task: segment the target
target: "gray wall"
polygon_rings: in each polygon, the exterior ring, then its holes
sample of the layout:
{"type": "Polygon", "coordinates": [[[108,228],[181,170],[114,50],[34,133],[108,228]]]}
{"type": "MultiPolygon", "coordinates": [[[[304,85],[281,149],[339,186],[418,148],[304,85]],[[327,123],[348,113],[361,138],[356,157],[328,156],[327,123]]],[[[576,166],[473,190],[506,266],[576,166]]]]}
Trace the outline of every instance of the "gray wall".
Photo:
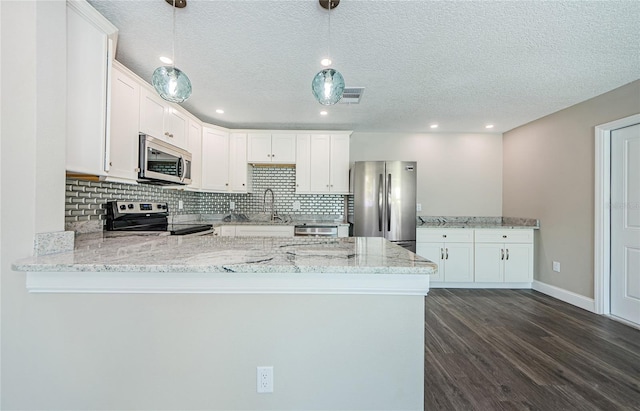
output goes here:
{"type": "Polygon", "coordinates": [[[540,281],[590,298],[594,297],[594,214],[595,126],[632,115],[640,113],[640,80],[504,133],[503,141],[504,158],[503,181],[503,214],[511,216],[530,216],[540,219],[541,226],[538,235],[535,279],[540,281]],[[552,261],[560,261],[561,273],[552,272],[552,261]]]}
{"type": "MultiPolygon", "coordinates": [[[[502,134],[474,134],[466,133],[448,134],[360,133],[354,132],[351,137],[350,152],[350,161],[397,160],[418,161],[418,177],[417,200],[423,207],[419,215],[444,216],[502,216],[502,134]]],[[[536,217],[526,215],[518,217],[536,217]]]]}

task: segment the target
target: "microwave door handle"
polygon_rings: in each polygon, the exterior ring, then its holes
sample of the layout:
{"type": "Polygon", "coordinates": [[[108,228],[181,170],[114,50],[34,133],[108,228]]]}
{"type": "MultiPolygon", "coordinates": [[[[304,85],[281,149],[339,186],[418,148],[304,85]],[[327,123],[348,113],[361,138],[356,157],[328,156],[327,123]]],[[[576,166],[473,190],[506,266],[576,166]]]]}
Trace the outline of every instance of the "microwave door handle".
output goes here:
{"type": "Polygon", "coordinates": [[[180,177],[180,181],[183,183],[186,175],[186,162],[184,158],[185,157],[180,156],[181,169],[182,171],[180,177]]]}

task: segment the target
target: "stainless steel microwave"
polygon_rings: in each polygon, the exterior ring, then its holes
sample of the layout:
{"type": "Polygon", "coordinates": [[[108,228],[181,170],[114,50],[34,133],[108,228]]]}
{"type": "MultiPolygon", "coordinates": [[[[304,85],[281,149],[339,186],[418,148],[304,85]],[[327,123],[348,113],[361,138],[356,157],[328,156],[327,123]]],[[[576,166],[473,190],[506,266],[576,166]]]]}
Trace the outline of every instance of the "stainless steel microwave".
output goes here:
{"type": "Polygon", "coordinates": [[[148,135],[141,133],[139,135],[139,163],[138,182],[150,184],[165,185],[186,185],[191,183],[191,172],[192,156],[189,152],[178,147],[148,135]]]}

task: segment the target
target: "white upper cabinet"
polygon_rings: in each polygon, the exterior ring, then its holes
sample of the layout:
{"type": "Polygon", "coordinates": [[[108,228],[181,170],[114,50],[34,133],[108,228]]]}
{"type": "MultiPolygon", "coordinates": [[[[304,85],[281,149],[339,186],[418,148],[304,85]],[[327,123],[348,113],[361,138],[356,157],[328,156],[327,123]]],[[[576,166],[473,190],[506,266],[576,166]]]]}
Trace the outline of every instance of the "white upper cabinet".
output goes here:
{"type": "Polygon", "coordinates": [[[188,187],[192,189],[197,189],[201,188],[202,164],[202,126],[200,122],[190,118],[188,122],[187,149],[192,155],[191,172],[191,178],[192,182],[188,187]]]}
{"type": "Polygon", "coordinates": [[[250,166],[247,162],[247,137],[246,133],[231,133],[229,137],[229,191],[239,193],[246,193],[251,191],[251,183],[249,170],[250,166]]]}
{"type": "Polygon", "coordinates": [[[114,53],[118,29],[86,2],[67,2],[67,101],[66,168],[68,172],[105,176],[108,165],[106,161],[106,151],[109,147],[107,130],[109,122],[107,109],[110,75],[110,63],[114,53]]]}
{"type": "Polygon", "coordinates": [[[139,126],[139,107],[140,85],[134,77],[114,63],[112,70],[109,139],[109,146],[106,154],[107,162],[108,178],[114,179],[137,180],[139,140],[138,134],[139,126]]]}
{"type": "Polygon", "coordinates": [[[297,194],[314,193],[324,193],[347,194],[349,190],[349,134],[312,134],[308,136],[302,134],[299,140],[305,146],[308,138],[309,149],[303,146],[298,152],[298,156],[296,160],[296,190],[297,194]]]}
{"type": "Polygon", "coordinates": [[[296,161],[296,134],[274,133],[249,133],[247,139],[247,161],[251,163],[259,163],[294,164],[296,161]]]}
{"type": "Polygon", "coordinates": [[[296,136],[296,193],[310,193],[310,171],[311,167],[310,160],[311,159],[310,142],[311,134],[300,134],[296,136]]]}
{"type": "Polygon", "coordinates": [[[141,89],[140,102],[140,132],[160,139],[177,146],[184,148],[186,144],[188,129],[188,122],[187,115],[170,103],[164,100],[154,91],[145,87],[141,89]]]}
{"type": "Polygon", "coordinates": [[[225,192],[229,191],[229,133],[217,129],[206,127],[203,127],[202,142],[202,189],[205,190],[219,192],[225,192]]]}

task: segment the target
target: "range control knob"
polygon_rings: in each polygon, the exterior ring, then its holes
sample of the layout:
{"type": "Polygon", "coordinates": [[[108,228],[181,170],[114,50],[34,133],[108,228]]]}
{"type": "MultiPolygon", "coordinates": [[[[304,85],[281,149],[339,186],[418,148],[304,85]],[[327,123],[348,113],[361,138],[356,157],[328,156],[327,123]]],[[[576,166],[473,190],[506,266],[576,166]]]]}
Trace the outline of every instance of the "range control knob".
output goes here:
{"type": "Polygon", "coordinates": [[[157,208],[160,209],[164,208],[163,207],[163,205],[161,204],[157,204],[157,208]]]}
{"type": "Polygon", "coordinates": [[[134,205],[132,204],[128,204],[128,206],[126,206],[130,209],[133,209],[134,207],[134,205]]]}
{"type": "Polygon", "coordinates": [[[119,206],[120,211],[121,210],[125,210],[126,209],[126,205],[122,204],[119,206]]]}

